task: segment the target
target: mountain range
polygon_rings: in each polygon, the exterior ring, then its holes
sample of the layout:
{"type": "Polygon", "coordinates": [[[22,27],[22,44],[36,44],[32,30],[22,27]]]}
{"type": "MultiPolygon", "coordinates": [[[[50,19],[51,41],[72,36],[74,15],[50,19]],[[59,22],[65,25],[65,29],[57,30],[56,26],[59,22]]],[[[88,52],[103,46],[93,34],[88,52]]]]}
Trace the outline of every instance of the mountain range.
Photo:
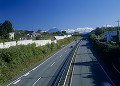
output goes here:
{"type": "Polygon", "coordinates": [[[53,28],[48,30],[47,32],[54,32],[61,31],[55,27],[53,28]]]}
{"type": "MultiPolygon", "coordinates": [[[[95,30],[93,28],[85,27],[86,28],[81,28],[73,29],[69,29],[65,30],[67,33],[71,33],[78,32],[81,34],[85,34],[92,31],[93,30],[95,30]]],[[[63,31],[63,30],[60,30],[55,27],[46,31],[48,32],[52,32],[63,31]]]]}
{"type": "Polygon", "coordinates": [[[85,34],[92,31],[93,30],[95,29],[92,28],[87,27],[83,28],[72,29],[64,30],[68,33],[70,33],[79,32],[81,34],[85,34]]]}

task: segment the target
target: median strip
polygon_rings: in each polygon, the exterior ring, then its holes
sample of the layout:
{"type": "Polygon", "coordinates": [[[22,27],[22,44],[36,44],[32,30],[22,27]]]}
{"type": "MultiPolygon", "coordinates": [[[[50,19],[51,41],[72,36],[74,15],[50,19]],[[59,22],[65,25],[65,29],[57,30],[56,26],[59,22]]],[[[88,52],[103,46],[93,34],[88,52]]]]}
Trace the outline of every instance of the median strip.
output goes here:
{"type": "Polygon", "coordinates": [[[54,81],[53,86],[63,86],[68,72],[69,68],[69,67],[71,64],[71,62],[73,58],[76,51],[76,50],[80,44],[80,40],[72,50],[68,56],[61,69],[57,76],[56,80],[54,81]]]}

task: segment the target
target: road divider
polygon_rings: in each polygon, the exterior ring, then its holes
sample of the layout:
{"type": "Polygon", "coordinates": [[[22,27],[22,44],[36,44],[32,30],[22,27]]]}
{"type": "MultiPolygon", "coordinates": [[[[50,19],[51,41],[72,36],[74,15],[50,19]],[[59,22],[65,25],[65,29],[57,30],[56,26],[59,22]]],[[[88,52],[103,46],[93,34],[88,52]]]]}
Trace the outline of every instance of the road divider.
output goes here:
{"type": "Polygon", "coordinates": [[[79,40],[78,44],[77,42],[76,45],[69,54],[63,65],[60,70],[57,76],[57,77],[53,83],[53,86],[62,86],[68,84],[69,80],[69,76],[70,78],[69,74],[71,73],[70,70],[72,70],[72,64],[74,61],[79,45],[80,47],[81,40],[77,39],[79,40]]]}

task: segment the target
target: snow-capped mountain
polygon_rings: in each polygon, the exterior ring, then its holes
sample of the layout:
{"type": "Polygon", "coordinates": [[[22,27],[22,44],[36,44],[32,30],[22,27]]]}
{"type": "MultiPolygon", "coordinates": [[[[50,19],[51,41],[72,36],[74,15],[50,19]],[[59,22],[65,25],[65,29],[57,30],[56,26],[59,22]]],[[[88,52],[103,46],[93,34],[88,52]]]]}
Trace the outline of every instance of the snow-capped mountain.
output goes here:
{"type": "Polygon", "coordinates": [[[95,30],[92,28],[87,27],[83,28],[72,29],[64,30],[68,33],[71,33],[78,32],[82,34],[83,34],[93,31],[91,30],[95,30]]]}
{"type": "Polygon", "coordinates": [[[53,27],[53,28],[48,30],[47,32],[54,32],[61,31],[55,27],[53,27]]]}

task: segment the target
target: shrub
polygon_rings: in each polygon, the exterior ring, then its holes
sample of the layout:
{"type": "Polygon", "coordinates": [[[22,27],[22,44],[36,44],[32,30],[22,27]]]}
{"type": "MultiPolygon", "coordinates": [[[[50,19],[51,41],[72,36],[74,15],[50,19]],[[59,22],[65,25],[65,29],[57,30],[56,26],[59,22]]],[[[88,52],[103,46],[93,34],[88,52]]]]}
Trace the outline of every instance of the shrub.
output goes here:
{"type": "Polygon", "coordinates": [[[0,84],[9,80],[15,76],[29,67],[37,62],[41,60],[45,57],[49,55],[62,47],[62,45],[65,45],[78,38],[80,37],[70,37],[68,38],[67,38],[60,40],[57,41],[57,44],[53,43],[42,46],[36,47],[36,45],[35,44],[23,45],[19,45],[15,46],[5,49],[0,49],[0,84]]]}

